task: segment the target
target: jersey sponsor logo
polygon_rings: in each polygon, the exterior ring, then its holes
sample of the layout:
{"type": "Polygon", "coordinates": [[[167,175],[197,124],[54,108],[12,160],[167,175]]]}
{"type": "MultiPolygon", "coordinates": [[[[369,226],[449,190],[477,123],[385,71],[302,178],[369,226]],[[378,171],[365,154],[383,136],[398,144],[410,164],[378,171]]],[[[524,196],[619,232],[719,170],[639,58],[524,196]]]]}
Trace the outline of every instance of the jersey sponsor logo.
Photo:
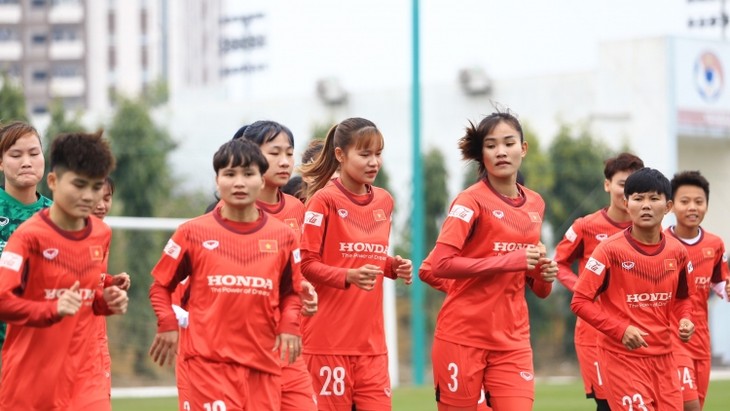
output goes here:
{"type": "Polygon", "coordinates": [[[60,250],[53,248],[50,249],[42,250],[42,254],[46,259],[51,260],[55,259],[58,255],[60,250]]]}
{"type": "Polygon", "coordinates": [[[366,252],[373,253],[386,254],[388,249],[387,245],[378,244],[374,243],[354,242],[340,242],[339,252],[366,252]]]}
{"type": "Polygon", "coordinates": [[[323,214],[310,211],[306,211],[304,219],[304,224],[314,225],[315,226],[321,226],[323,221],[323,214]]]}
{"type": "Polygon", "coordinates": [[[301,261],[301,252],[299,248],[292,250],[292,256],[295,263],[300,263],[301,261]]]}
{"type": "Polygon", "coordinates": [[[496,252],[509,252],[524,248],[530,247],[535,245],[534,244],[528,243],[506,242],[494,242],[493,251],[496,252]]]}
{"type": "Polygon", "coordinates": [[[626,270],[630,270],[634,268],[635,264],[634,262],[630,261],[625,261],[623,262],[622,263],[622,267],[626,270]]]}
{"type": "Polygon", "coordinates": [[[23,258],[21,255],[8,251],[4,251],[0,257],[0,267],[7,268],[18,272],[22,264],[23,258]]]}
{"type": "Polygon", "coordinates": [[[9,222],[10,221],[8,217],[2,216],[0,216],[0,227],[3,226],[7,225],[9,222]]]}
{"type": "Polygon", "coordinates": [[[348,216],[348,211],[345,209],[339,209],[338,208],[337,213],[340,217],[344,219],[345,218],[348,216]]]}
{"type": "Polygon", "coordinates": [[[695,284],[697,285],[701,285],[705,286],[711,283],[711,278],[709,277],[695,277],[695,284]]]}
{"type": "Polygon", "coordinates": [[[504,213],[502,210],[493,210],[492,213],[496,218],[501,219],[503,218],[505,214],[504,213]]]}
{"type": "Polygon", "coordinates": [[[577,238],[577,234],[574,230],[572,224],[568,229],[565,234],[565,237],[569,242],[574,243],[577,238]]]}
{"type": "Polygon", "coordinates": [[[373,211],[374,220],[377,221],[386,221],[387,219],[386,213],[381,209],[377,209],[373,211]]]}
{"type": "Polygon", "coordinates": [[[277,240],[259,240],[259,248],[260,252],[278,252],[278,244],[277,240]]]}
{"type": "MultiPolygon", "coordinates": [[[[69,290],[67,289],[44,289],[44,296],[46,300],[57,300],[69,290]]],[[[82,300],[94,300],[95,290],[93,289],[80,289],[77,291],[80,295],[82,300]]]]}
{"type": "Polygon", "coordinates": [[[595,235],[596,240],[600,241],[604,241],[605,240],[609,237],[608,234],[602,233],[598,233],[600,234],[595,235]]]}
{"type": "Polygon", "coordinates": [[[239,275],[225,274],[227,275],[215,275],[207,276],[208,280],[208,285],[212,287],[224,286],[229,287],[244,287],[264,289],[269,290],[273,290],[273,281],[270,279],[260,277],[239,275]]]}
{"type": "Polygon", "coordinates": [[[715,250],[713,248],[709,248],[703,248],[702,251],[704,257],[707,258],[713,258],[715,254],[715,250]]]}
{"type": "Polygon", "coordinates": [[[92,261],[102,261],[104,257],[103,247],[96,245],[94,246],[90,246],[89,249],[92,261]]]}
{"type": "Polygon", "coordinates": [[[449,212],[448,216],[457,218],[469,223],[474,214],[474,210],[464,206],[458,204],[454,204],[449,212]]]}
{"type": "Polygon", "coordinates": [[[296,231],[298,231],[299,227],[296,219],[294,218],[288,218],[283,220],[283,222],[289,226],[291,228],[296,231]]]}
{"type": "Polygon", "coordinates": [[[526,381],[530,381],[534,379],[534,377],[532,373],[527,371],[522,371],[518,374],[526,381]]]}
{"type": "Polygon", "coordinates": [[[207,240],[202,243],[203,247],[209,250],[213,250],[219,246],[219,242],[215,240],[207,240]]]}
{"type": "Polygon", "coordinates": [[[676,270],[677,268],[677,263],[676,259],[665,259],[664,262],[664,266],[665,270],[676,270]]]}
{"type": "Polygon", "coordinates": [[[181,247],[171,239],[169,239],[165,247],[164,248],[163,252],[168,255],[174,259],[178,259],[180,255],[181,251],[181,247]]]}
{"type": "Polygon", "coordinates": [[[589,270],[597,275],[601,276],[605,268],[605,264],[602,263],[596,259],[592,257],[590,257],[586,264],[585,268],[589,270]]]}
{"type": "Polygon", "coordinates": [[[627,298],[626,302],[629,303],[652,302],[663,302],[668,301],[672,299],[672,292],[663,292],[659,293],[645,293],[631,294],[627,294],[627,298]]]}

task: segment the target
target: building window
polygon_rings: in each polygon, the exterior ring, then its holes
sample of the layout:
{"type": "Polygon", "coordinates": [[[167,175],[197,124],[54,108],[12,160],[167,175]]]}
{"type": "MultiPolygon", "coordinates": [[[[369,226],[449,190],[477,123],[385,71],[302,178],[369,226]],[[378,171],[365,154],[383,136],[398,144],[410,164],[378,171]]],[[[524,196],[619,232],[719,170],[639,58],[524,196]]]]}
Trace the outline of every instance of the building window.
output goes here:
{"type": "Polygon", "coordinates": [[[32,112],[37,115],[47,113],[48,111],[47,105],[43,104],[35,104],[37,105],[33,105],[32,112]]]}
{"type": "Polygon", "coordinates": [[[82,71],[80,67],[74,64],[58,64],[53,67],[52,72],[53,77],[64,78],[69,78],[81,76],[82,71]]]}
{"type": "Polygon", "coordinates": [[[0,0],[0,5],[15,5],[19,4],[19,0],[0,0]]]}
{"type": "Polygon", "coordinates": [[[47,5],[47,1],[45,0],[32,0],[31,3],[32,7],[39,8],[44,7],[47,5]]]}
{"type": "Polygon", "coordinates": [[[47,71],[43,70],[37,70],[33,72],[32,77],[34,82],[42,82],[47,80],[48,75],[47,71]]]}
{"type": "Polygon", "coordinates": [[[77,29],[70,27],[57,26],[52,28],[51,35],[54,42],[67,41],[76,41],[79,37],[77,29]]]}
{"type": "Polygon", "coordinates": [[[144,9],[140,11],[140,29],[142,34],[146,34],[147,32],[147,11],[144,9]]]}
{"type": "Polygon", "coordinates": [[[0,27],[0,42],[12,41],[16,41],[19,39],[18,32],[18,31],[11,28],[4,27],[0,27]]]}
{"type": "Polygon", "coordinates": [[[115,13],[111,10],[108,14],[107,18],[108,22],[108,32],[111,34],[115,33],[115,13]]]}

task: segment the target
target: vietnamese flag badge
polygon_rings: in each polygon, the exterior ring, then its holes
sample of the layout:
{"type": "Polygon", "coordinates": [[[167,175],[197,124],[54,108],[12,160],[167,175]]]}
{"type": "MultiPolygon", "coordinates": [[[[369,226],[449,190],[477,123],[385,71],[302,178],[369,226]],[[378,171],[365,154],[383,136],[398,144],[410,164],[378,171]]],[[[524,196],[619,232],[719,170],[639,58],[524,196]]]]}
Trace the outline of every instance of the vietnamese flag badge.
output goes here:
{"type": "Polygon", "coordinates": [[[259,240],[259,248],[260,252],[278,252],[278,242],[275,240],[259,240]]]}
{"type": "Polygon", "coordinates": [[[676,259],[666,259],[665,258],[664,263],[665,270],[669,271],[672,270],[677,270],[677,263],[676,259]]]}

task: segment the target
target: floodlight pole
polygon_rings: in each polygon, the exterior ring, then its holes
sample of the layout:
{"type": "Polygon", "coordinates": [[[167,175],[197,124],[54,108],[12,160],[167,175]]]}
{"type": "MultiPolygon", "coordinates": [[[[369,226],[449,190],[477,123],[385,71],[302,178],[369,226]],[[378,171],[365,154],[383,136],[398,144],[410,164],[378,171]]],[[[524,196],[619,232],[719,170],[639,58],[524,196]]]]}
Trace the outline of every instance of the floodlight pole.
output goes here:
{"type": "Polygon", "coordinates": [[[424,291],[423,286],[416,273],[421,264],[424,254],[424,225],[425,227],[422,159],[420,143],[421,133],[420,58],[419,0],[412,0],[412,99],[411,103],[412,115],[412,183],[411,246],[411,257],[414,269],[414,280],[411,286],[411,344],[412,380],[415,385],[422,385],[424,377],[424,349],[425,345],[424,330],[425,326],[424,315],[424,291]]]}

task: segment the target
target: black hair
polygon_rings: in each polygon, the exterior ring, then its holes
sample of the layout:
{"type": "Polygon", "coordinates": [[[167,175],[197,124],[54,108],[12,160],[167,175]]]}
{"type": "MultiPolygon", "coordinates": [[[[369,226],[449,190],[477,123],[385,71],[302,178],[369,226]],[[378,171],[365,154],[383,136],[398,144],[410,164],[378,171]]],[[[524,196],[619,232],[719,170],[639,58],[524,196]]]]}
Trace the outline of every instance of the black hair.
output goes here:
{"type": "Polygon", "coordinates": [[[671,200],[672,190],[669,180],[658,170],[651,168],[645,167],[631,174],[626,180],[624,188],[624,194],[626,198],[635,193],[653,193],[664,194],[667,200],[671,200]]]}
{"type": "Polygon", "coordinates": [[[524,136],[522,128],[517,117],[508,110],[495,112],[487,116],[476,125],[469,121],[469,126],[466,127],[464,136],[459,139],[458,144],[463,160],[470,160],[475,161],[478,165],[478,173],[481,179],[486,176],[486,167],[483,161],[483,156],[482,152],[485,138],[501,123],[505,123],[512,127],[519,133],[520,139],[520,143],[524,143],[524,136]]]}
{"type": "Polygon", "coordinates": [[[607,180],[611,180],[616,173],[623,171],[628,171],[633,172],[644,167],[643,161],[638,157],[630,153],[624,152],[617,156],[608,159],[603,163],[605,164],[604,171],[604,175],[607,180]]]}
{"type": "Polygon", "coordinates": [[[102,138],[102,131],[100,130],[95,133],[67,133],[58,135],[52,142],[50,150],[50,164],[51,170],[59,174],[68,170],[92,178],[105,178],[115,169],[115,160],[107,140],[102,138]]]}
{"type": "Polygon", "coordinates": [[[708,180],[698,171],[684,171],[674,175],[673,179],[671,180],[672,198],[676,195],[677,189],[682,186],[695,186],[701,188],[704,192],[706,196],[706,199],[709,203],[709,196],[710,192],[708,180]]]}
{"type": "Polygon", "coordinates": [[[242,127],[234,136],[235,140],[240,132],[240,136],[253,142],[260,146],[274,139],[281,133],[285,133],[292,147],[294,147],[294,140],[293,135],[290,129],[283,125],[274,121],[265,120],[261,121],[257,121],[247,126],[242,127]]]}
{"type": "Polygon", "coordinates": [[[244,139],[237,139],[226,142],[222,145],[215,154],[213,160],[213,166],[217,175],[219,170],[226,167],[248,167],[254,165],[258,167],[259,171],[262,175],[268,170],[268,163],[259,146],[248,140],[244,139]]]}

